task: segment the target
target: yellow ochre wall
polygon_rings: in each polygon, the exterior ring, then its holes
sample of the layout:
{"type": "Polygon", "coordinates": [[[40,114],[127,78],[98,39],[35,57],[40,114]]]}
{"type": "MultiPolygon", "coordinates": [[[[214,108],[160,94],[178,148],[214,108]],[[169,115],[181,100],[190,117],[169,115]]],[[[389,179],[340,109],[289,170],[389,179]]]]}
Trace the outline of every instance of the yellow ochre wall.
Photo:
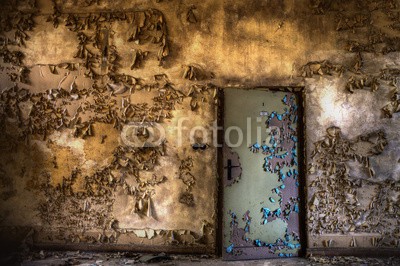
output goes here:
{"type": "Polygon", "coordinates": [[[150,0],[146,1],[100,0],[2,0],[0,15],[0,92],[0,228],[4,242],[10,239],[43,246],[78,246],[82,248],[130,248],[212,253],[216,249],[218,182],[216,149],[209,140],[206,150],[193,150],[191,144],[206,139],[198,132],[190,139],[190,130],[197,126],[206,127],[210,133],[217,116],[218,88],[302,87],[304,101],[307,227],[309,248],[360,247],[399,247],[400,140],[399,136],[400,20],[400,1],[390,0],[343,1],[315,0],[211,1],[150,0]],[[145,148],[128,145],[121,137],[128,125],[148,125],[157,121],[165,130],[165,137],[158,147],[145,148]]]}

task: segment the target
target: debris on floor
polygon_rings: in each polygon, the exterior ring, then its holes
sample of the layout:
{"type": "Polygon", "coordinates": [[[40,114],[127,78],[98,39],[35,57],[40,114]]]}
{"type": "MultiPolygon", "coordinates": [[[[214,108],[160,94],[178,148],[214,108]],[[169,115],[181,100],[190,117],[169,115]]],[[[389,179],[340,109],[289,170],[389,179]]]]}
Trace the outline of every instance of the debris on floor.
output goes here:
{"type": "Polygon", "coordinates": [[[400,257],[376,258],[346,257],[341,257],[337,256],[333,257],[312,256],[305,258],[293,257],[293,258],[258,260],[236,261],[222,261],[221,257],[206,255],[176,255],[161,253],[154,254],[146,253],[124,252],[92,252],[70,251],[59,252],[53,251],[36,251],[38,252],[15,253],[0,258],[0,265],[5,265],[10,266],[14,265],[29,266],[64,266],[68,265],[85,266],[116,266],[139,265],[163,265],[167,266],[172,265],[182,266],[189,265],[242,265],[265,266],[269,265],[296,266],[343,265],[351,266],[356,265],[400,265],[400,257]]]}
{"type": "Polygon", "coordinates": [[[308,259],[311,265],[369,265],[367,266],[374,265],[400,265],[400,257],[377,258],[364,257],[344,256],[335,256],[331,257],[321,256],[310,256],[308,259]]]}

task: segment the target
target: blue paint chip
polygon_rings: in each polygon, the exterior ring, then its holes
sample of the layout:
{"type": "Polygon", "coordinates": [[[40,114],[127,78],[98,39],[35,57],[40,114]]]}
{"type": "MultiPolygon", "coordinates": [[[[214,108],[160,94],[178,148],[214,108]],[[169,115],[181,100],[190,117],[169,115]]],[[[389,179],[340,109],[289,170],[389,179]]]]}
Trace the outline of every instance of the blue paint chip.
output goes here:
{"type": "Polygon", "coordinates": [[[280,170],[279,173],[279,177],[281,181],[285,181],[283,180],[287,177],[286,176],[282,170],[280,170]]]}
{"type": "Polygon", "coordinates": [[[265,207],[264,207],[260,210],[264,213],[263,214],[262,218],[264,219],[263,223],[264,225],[268,223],[267,217],[268,218],[271,214],[271,213],[270,209],[269,209],[265,207]]]}
{"type": "Polygon", "coordinates": [[[281,215],[282,211],[281,212],[281,208],[276,209],[273,213],[273,215],[277,216],[277,217],[281,215]]]}
{"type": "Polygon", "coordinates": [[[226,248],[226,252],[228,253],[232,253],[234,246],[232,243],[231,245],[226,248]]]}
{"type": "Polygon", "coordinates": [[[263,218],[268,218],[266,217],[270,216],[271,212],[270,209],[269,209],[265,207],[263,207],[262,210],[263,214],[263,218]]]}
{"type": "Polygon", "coordinates": [[[266,153],[270,151],[270,148],[266,145],[265,144],[261,146],[262,149],[264,153],[266,153]]]}
{"type": "Polygon", "coordinates": [[[269,197],[269,201],[272,203],[275,203],[275,199],[274,199],[271,197],[269,197]]]}
{"type": "Polygon", "coordinates": [[[290,249],[295,249],[295,245],[291,243],[285,242],[283,243],[290,249]]]}

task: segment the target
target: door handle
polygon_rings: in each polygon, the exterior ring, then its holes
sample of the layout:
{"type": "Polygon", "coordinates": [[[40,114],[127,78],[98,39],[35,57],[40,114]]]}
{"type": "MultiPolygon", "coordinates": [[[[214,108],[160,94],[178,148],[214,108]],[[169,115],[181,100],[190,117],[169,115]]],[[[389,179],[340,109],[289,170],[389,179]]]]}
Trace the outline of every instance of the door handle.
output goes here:
{"type": "Polygon", "coordinates": [[[227,178],[228,180],[232,180],[232,168],[241,167],[239,166],[234,166],[232,165],[232,161],[233,160],[229,159],[227,161],[227,167],[224,168],[227,168],[227,178]]]}

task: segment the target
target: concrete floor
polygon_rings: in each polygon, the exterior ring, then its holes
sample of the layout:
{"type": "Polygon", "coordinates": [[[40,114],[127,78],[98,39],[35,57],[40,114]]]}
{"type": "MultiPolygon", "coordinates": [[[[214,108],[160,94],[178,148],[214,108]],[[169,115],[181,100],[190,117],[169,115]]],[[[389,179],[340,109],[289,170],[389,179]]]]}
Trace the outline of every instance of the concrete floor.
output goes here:
{"type": "Polygon", "coordinates": [[[207,265],[211,266],[218,265],[233,265],[237,266],[246,265],[262,266],[273,265],[291,266],[322,265],[400,265],[400,258],[368,258],[346,257],[321,257],[299,258],[274,259],[266,260],[234,261],[223,261],[219,258],[205,255],[179,255],[153,254],[142,254],[126,252],[122,253],[106,253],[84,252],[49,252],[41,251],[39,252],[31,252],[23,254],[12,254],[4,257],[0,261],[0,265],[5,265],[10,266],[14,265],[31,266],[46,266],[50,265],[55,266],[68,265],[91,266],[95,266],[134,265],[175,265],[179,266],[192,265],[207,265]]]}

